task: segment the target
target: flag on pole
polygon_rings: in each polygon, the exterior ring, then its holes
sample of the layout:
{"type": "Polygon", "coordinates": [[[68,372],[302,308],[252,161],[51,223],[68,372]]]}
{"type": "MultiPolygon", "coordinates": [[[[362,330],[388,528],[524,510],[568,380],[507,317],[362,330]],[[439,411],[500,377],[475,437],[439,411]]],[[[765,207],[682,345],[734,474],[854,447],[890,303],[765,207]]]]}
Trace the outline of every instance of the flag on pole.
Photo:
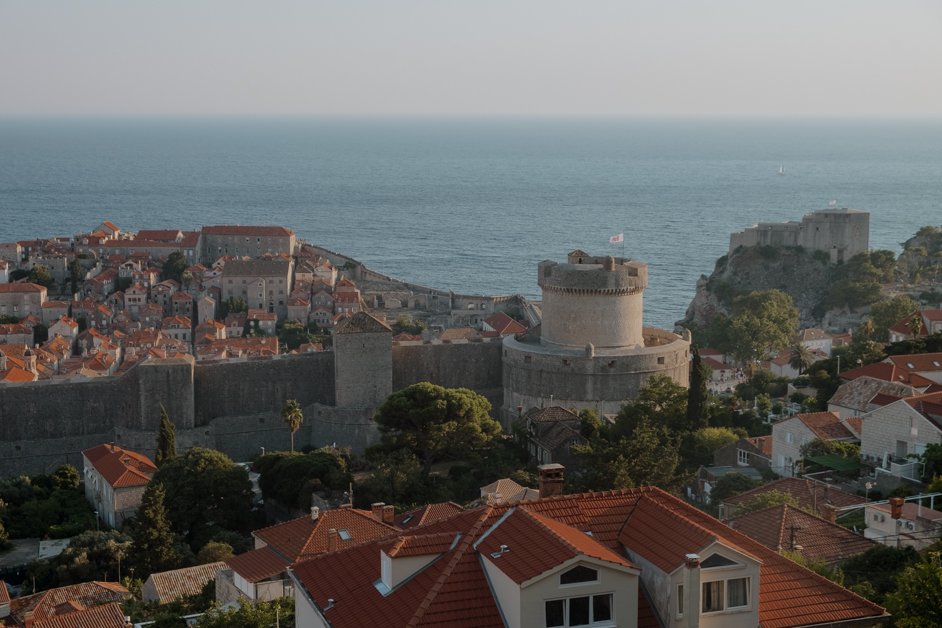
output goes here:
{"type": "Polygon", "coordinates": [[[609,240],[610,244],[618,244],[624,242],[624,232],[611,236],[609,240]]]}

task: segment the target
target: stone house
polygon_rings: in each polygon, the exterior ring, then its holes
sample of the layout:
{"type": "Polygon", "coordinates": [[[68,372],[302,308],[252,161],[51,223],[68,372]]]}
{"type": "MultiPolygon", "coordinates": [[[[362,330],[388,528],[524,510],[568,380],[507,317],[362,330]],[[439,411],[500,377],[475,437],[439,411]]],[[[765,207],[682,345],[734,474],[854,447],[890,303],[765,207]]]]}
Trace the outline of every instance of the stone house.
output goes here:
{"type": "Polygon", "coordinates": [[[77,321],[66,316],[62,316],[48,327],[49,338],[54,338],[58,336],[68,339],[69,343],[73,344],[79,333],[79,326],[77,321]]]}
{"type": "Polygon", "coordinates": [[[197,299],[196,303],[197,323],[203,323],[214,320],[216,316],[216,300],[211,296],[207,294],[204,294],[197,299]]]}
{"type": "Polygon", "coordinates": [[[202,262],[210,263],[222,256],[237,256],[260,257],[264,255],[293,255],[297,245],[295,233],[286,227],[266,226],[219,225],[221,226],[203,226],[202,231],[202,262]]]}
{"type": "Polygon", "coordinates": [[[9,283],[10,264],[7,260],[0,259],[0,283],[9,283]]]}
{"type": "Polygon", "coordinates": [[[15,344],[32,346],[34,337],[33,330],[23,324],[0,324],[0,344],[15,344]]]}
{"type": "Polygon", "coordinates": [[[42,306],[42,314],[41,316],[43,324],[49,325],[58,319],[63,316],[68,316],[69,312],[69,302],[58,300],[46,300],[42,306]]]}
{"type": "Polygon", "coordinates": [[[254,327],[257,325],[258,330],[266,336],[273,336],[276,334],[277,320],[276,314],[260,309],[256,309],[250,308],[247,313],[246,318],[247,322],[254,327]]]}
{"type": "Polygon", "coordinates": [[[577,445],[584,445],[589,442],[581,433],[581,419],[578,414],[557,405],[543,408],[532,408],[523,415],[522,420],[528,437],[528,450],[532,459],[539,464],[559,463],[565,466],[573,461],[572,448],[577,445]]]}
{"type": "Polygon", "coordinates": [[[149,297],[149,291],[142,283],[135,283],[123,292],[125,301],[124,308],[129,312],[133,320],[139,320],[141,310],[148,301],[149,297]]]}
{"type": "Polygon", "coordinates": [[[194,311],[194,300],[192,295],[187,292],[180,291],[173,294],[170,299],[170,316],[184,316],[192,319],[194,311]]]}
{"type": "Polygon", "coordinates": [[[297,321],[303,324],[307,324],[311,306],[310,301],[303,297],[292,297],[288,299],[287,312],[287,319],[297,321]]]}
{"type": "Polygon", "coordinates": [[[843,419],[863,415],[898,399],[917,395],[917,390],[906,384],[879,379],[864,375],[841,385],[828,401],[828,412],[835,412],[843,419]]]}
{"type": "Polygon", "coordinates": [[[725,445],[714,452],[713,457],[714,466],[743,467],[750,467],[756,469],[770,469],[772,464],[772,436],[764,436],[743,438],[736,442],[725,445]]]}
{"type": "Polygon", "coordinates": [[[83,451],[83,478],[86,497],[95,509],[103,523],[112,528],[120,527],[125,520],[133,516],[140,506],[145,489],[156,471],[156,467],[150,459],[139,453],[124,449],[110,443],[97,446],[83,451]]]}
{"type": "Polygon", "coordinates": [[[832,347],[832,337],[826,331],[816,328],[807,328],[799,331],[797,337],[797,342],[811,351],[819,351],[827,357],[831,357],[832,347]]]}
{"type": "Polygon", "coordinates": [[[9,602],[9,615],[2,619],[2,625],[19,628],[128,628],[132,625],[127,620],[121,608],[120,603],[131,597],[131,593],[121,584],[114,582],[84,582],[14,598],[9,602]]]}
{"type": "Polygon", "coordinates": [[[192,324],[190,319],[184,316],[171,316],[163,319],[161,326],[161,330],[164,335],[175,340],[188,344],[192,343],[192,324]]]}
{"type": "Polygon", "coordinates": [[[47,297],[47,289],[43,286],[31,283],[1,283],[0,288],[0,315],[11,316],[21,318],[32,315],[42,318],[42,306],[45,302],[47,297]]]}
{"type": "Polygon", "coordinates": [[[165,316],[170,315],[172,310],[171,303],[172,298],[180,289],[180,284],[176,281],[172,279],[168,279],[160,282],[152,287],[150,297],[151,302],[160,305],[163,310],[165,316]]]}
{"type": "Polygon", "coordinates": [[[861,443],[861,455],[864,460],[877,465],[876,473],[914,480],[921,479],[923,465],[913,458],[923,453],[927,445],[942,443],[942,391],[904,398],[885,405],[863,416],[863,423],[861,443]]]}
{"type": "Polygon", "coordinates": [[[849,442],[859,441],[859,438],[836,413],[825,412],[800,413],[776,423],[772,427],[772,470],[782,476],[790,477],[796,474],[802,461],[801,448],[816,439],[849,442]]]}
{"type": "Polygon", "coordinates": [[[251,260],[230,260],[223,268],[221,300],[226,301],[230,299],[244,299],[248,308],[257,309],[276,314],[279,320],[283,320],[287,314],[287,300],[292,284],[293,261],[289,259],[255,259],[251,260]]]}

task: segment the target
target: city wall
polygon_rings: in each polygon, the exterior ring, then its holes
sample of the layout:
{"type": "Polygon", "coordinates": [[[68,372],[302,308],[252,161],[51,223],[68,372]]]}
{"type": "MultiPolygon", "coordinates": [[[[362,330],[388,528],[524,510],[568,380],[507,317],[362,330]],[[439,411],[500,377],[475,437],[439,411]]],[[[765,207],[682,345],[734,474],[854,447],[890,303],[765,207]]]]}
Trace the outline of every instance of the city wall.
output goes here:
{"type": "Polygon", "coordinates": [[[501,371],[501,343],[499,337],[490,341],[448,344],[393,345],[393,390],[397,390],[418,382],[427,381],[446,387],[462,387],[469,388],[488,398],[497,414],[503,399],[503,387],[501,371]]]}

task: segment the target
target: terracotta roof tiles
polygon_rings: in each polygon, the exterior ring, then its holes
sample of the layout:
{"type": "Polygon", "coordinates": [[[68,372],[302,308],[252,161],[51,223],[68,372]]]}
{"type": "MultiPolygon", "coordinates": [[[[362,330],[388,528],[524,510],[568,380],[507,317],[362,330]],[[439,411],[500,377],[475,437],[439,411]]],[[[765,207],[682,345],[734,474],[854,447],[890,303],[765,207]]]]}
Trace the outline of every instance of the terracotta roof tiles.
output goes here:
{"type": "Polygon", "coordinates": [[[226,563],[221,561],[201,565],[151,574],[148,579],[152,582],[157,597],[156,601],[160,604],[167,603],[183,597],[199,594],[209,581],[214,580],[219,570],[226,568],[226,563]]]}
{"type": "Polygon", "coordinates": [[[146,486],[156,471],[156,467],[150,459],[139,453],[123,449],[112,444],[103,444],[83,451],[83,454],[108,483],[114,488],[121,488],[135,486],[146,486]]]}
{"type": "MultiPolygon", "coordinates": [[[[56,588],[11,600],[10,616],[23,625],[26,612],[32,612],[34,620],[38,622],[53,616],[56,608],[71,601],[77,601],[85,607],[90,607],[109,602],[117,602],[122,601],[130,597],[130,592],[120,584],[108,582],[87,582],[78,584],[56,588]]],[[[61,625],[70,626],[74,625],[66,623],[61,625]]]]}
{"type": "Polygon", "coordinates": [[[284,572],[288,567],[290,561],[281,556],[270,547],[263,547],[228,558],[225,562],[237,573],[249,582],[258,582],[284,572]]]}
{"type": "Polygon", "coordinates": [[[63,612],[33,623],[31,628],[125,628],[129,625],[125,619],[124,613],[117,601],[105,604],[89,608],[77,608],[70,612],[63,612]]]}
{"type": "Polygon", "coordinates": [[[397,527],[405,529],[430,524],[448,518],[464,511],[463,507],[453,502],[440,502],[426,505],[408,512],[401,514],[395,518],[394,522],[397,527]]]}
{"type": "Polygon", "coordinates": [[[302,517],[255,531],[253,535],[290,560],[321,553],[328,551],[328,534],[330,529],[345,530],[349,533],[349,540],[338,536],[337,549],[352,545],[387,537],[398,531],[396,527],[382,522],[373,517],[371,512],[350,508],[321,510],[316,519],[309,516],[302,517]]]}

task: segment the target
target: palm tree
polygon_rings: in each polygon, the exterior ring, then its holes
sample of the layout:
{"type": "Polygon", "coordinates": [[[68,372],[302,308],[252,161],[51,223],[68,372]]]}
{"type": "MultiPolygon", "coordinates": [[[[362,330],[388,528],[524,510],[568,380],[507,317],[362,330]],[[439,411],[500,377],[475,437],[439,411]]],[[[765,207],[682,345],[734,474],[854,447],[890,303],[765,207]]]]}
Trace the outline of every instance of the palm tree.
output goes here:
{"type": "Polygon", "coordinates": [[[791,352],[789,365],[796,369],[800,375],[813,364],[814,360],[813,356],[809,348],[803,344],[798,343],[791,348],[791,352]]]}
{"type": "Polygon", "coordinates": [[[294,435],[299,429],[304,419],[302,410],[297,400],[290,399],[285,402],[281,412],[281,417],[289,428],[291,436],[291,452],[294,453],[294,435]]]}
{"type": "Polygon", "coordinates": [[[909,322],[909,328],[912,335],[913,340],[915,340],[923,330],[923,322],[920,313],[917,312],[912,318],[909,322]]]}

